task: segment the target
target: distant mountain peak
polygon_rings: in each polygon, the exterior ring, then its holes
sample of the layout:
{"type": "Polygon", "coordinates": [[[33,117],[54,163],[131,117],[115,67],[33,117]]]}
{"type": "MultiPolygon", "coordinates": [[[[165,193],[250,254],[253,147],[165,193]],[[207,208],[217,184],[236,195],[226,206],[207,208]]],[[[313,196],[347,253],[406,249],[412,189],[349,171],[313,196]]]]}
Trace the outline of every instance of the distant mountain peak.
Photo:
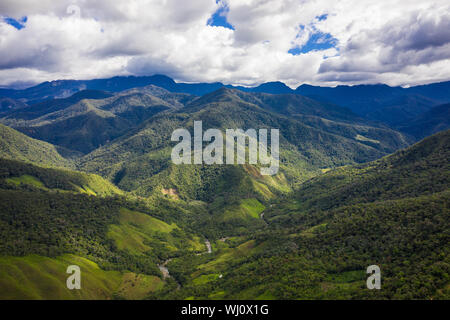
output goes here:
{"type": "Polygon", "coordinates": [[[264,92],[266,93],[277,94],[294,93],[294,90],[293,90],[285,84],[283,82],[277,81],[273,81],[275,82],[270,82],[264,83],[258,86],[251,91],[258,92],[264,92]]]}
{"type": "Polygon", "coordinates": [[[219,102],[230,101],[234,100],[239,99],[238,95],[236,93],[236,89],[233,89],[225,87],[222,87],[210,93],[206,94],[194,101],[192,105],[202,105],[214,102],[219,102]]]}

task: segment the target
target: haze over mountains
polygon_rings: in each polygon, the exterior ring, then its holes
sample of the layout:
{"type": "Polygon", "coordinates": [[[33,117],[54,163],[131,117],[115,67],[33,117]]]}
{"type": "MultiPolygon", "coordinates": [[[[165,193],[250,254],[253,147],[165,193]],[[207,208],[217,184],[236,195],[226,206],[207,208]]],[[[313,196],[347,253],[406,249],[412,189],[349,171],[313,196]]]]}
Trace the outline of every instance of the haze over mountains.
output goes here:
{"type": "Polygon", "coordinates": [[[229,87],[220,83],[204,84],[177,83],[165,76],[156,75],[149,77],[120,77],[87,81],[69,80],[48,82],[23,90],[0,90],[0,237],[0,285],[8,289],[0,292],[0,298],[51,298],[202,299],[393,298],[448,298],[449,249],[448,245],[449,135],[449,82],[409,88],[394,88],[383,85],[324,88],[303,85],[293,90],[278,82],[263,84],[255,88],[229,87]],[[170,159],[172,130],[185,128],[192,132],[194,121],[202,120],[203,128],[280,129],[280,170],[275,176],[261,176],[260,165],[174,165],[170,159]],[[89,280],[85,291],[78,293],[65,292],[65,263],[82,264],[89,280]],[[379,263],[386,271],[386,288],[381,292],[365,292],[365,267],[379,263]],[[166,266],[170,271],[169,277],[162,274],[158,266],[166,266]],[[417,280],[411,284],[403,280],[405,273],[417,280]],[[212,243],[212,254],[206,251],[205,240],[212,243]],[[26,279],[24,286],[18,279],[26,279]]]}

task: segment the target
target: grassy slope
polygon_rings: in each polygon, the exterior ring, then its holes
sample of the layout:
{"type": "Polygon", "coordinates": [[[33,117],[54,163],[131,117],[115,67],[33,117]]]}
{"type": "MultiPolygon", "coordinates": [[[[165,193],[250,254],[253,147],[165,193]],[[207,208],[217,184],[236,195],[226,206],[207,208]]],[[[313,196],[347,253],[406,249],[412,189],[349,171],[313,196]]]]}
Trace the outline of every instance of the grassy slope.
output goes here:
{"type": "MultiPolygon", "coordinates": [[[[142,254],[151,249],[151,245],[149,245],[156,233],[163,233],[167,234],[177,227],[174,223],[170,225],[160,220],[139,212],[121,208],[120,210],[119,223],[111,225],[109,227],[107,236],[115,241],[119,249],[125,249],[136,254],[142,254]]],[[[163,243],[165,244],[167,250],[177,250],[171,242],[170,236],[168,236],[163,243]]]]}
{"type": "Polygon", "coordinates": [[[0,257],[0,267],[2,274],[0,281],[2,289],[0,293],[0,299],[103,299],[110,298],[115,290],[120,286],[122,275],[116,271],[104,271],[99,268],[98,265],[87,259],[73,255],[65,255],[55,258],[50,258],[34,255],[22,257],[0,257]],[[78,265],[81,270],[81,290],[69,290],[66,286],[66,280],[69,275],[65,271],[69,265],[78,265]]]}
{"type": "Polygon", "coordinates": [[[1,168],[0,173],[0,227],[2,240],[0,242],[0,284],[4,292],[0,299],[108,299],[113,298],[142,299],[154,290],[161,289],[166,283],[161,279],[156,264],[162,259],[181,250],[204,251],[204,246],[199,237],[191,234],[187,235],[173,222],[174,212],[170,208],[164,209],[163,199],[154,213],[172,221],[166,222],[141,212],[137,209],[132,210],[122,206],[139,207],[146,212],[150,211],[145,204],[119,197],[123,192],[99,176],[61,169],[50,169],[12,160],[0,159],[1,168]],[[83,280],[90,283],[81,291],[68,291],[65,287],[66,274],[60,270],[70,264],[77,264],[82,268],[83,280]],[[103,269],[99,268],[93,261],[98,262],[103,269]],[[110,269],[121,271],[104,271],[110,269]]]}
{"type": "Polygon", "coordinates": [[[43,168],[35,165],[13,160],[9,160],[0,158],[0,165],[2,169],[0,171],[0,180],[18,186],[16,187],[26,186],[30,186],[47,191],[55,190],[62,191],[69,191],[79,193],[83,193],[102,196],[123,195],[125,193],[110,182],[99,176],[94,174],[89,174],[62,169],[43,168]]]}
{"type": "Polygon", "coordinates": [[[34,255],[19,257],[4,256],[0,257],[0,269],[2,273],[0,280],[0,299],[33,299],[56,300],[87,299],[91,300],[102,299],[111,299],[115,297],[130,299],[142,299],[151,292],[161,288],[163,284],[162,280],[158,277],[127,272],[109,271],[104,271],[95,263],[85,258],[70,254],[66,254],[55,258],[51,258],[34,255]],[[80,267],[81,273],[81,290],[69,290],[66,286],[66,280],[70,275],[65,272],[69,265],[76,265],[80,267]]]}

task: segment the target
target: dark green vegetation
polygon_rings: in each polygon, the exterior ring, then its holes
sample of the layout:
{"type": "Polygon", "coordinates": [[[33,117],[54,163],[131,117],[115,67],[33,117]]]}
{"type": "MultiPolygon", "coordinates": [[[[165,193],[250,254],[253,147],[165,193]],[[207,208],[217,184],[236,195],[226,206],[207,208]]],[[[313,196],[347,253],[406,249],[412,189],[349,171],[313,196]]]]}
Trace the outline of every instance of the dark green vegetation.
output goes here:
{"type": "MultiPolygon", "coordinates": [[[[203,96],[172,92],[155,86],[129,87],[116,78],[106,88],[102,83],[63,99],[57,98],[33,104],[32,99],[39,100],[40,92],[51,92],[50,84],[30,90],[29,105],[17,104],[1,116],[1,121],[23,132],[0,124],[0,298],[55,299],[169,299],[209,299],[400,298],[448,298],[448,268],[449,132],[443,132],[387,157],[383,157],[407,146],[413,139],[445,128],[447,107],[437,107],[416,121],[422,124],[421,134],[402,129],[407,135],[360,117],[346,108],[295,94],[268,94],[263,92],[289,91],[279,83],[269,84],[251,92],[223,88],[203,96]],[[183,127],[192,131],[194,120],[203,120],[203,129],[280,128],[280,170],[276,176],[261,176],[260,165],[174,165],[170,160],[172,130],[183,127]],[[81,265],[86,288],[78,292],[67,290],[65,268],[70,264],[81,265]],[[365,269],[372,264],[380,265],[382,272],[382,290],[374,292],[365,288],[365,269]],[[206,238],[212,243],[212,253],[207,253],[206,238]],[[170,269],[168,278],[163,265],[170,269]]],[[[55,89],[78,91],[80,83],[63,83],[55,89]]],[[[183,86],[167,81],[166,85],[174,90],[183,86]]]]}
{"type": "Polygon", "coordinates": [[[68,98],[49,100],[8,113],[1,121],[5,124],[13,127],[32,137],[66,148],[84,153],[87,153],[120,136],[155,114],[163,111],[182,106],[179,100],[187,99],[181,94],[160,93],[164,89],[154,90],[156,95],[148,94],[152,88],[145,88],[140,91],[133,90],[124,92],[114,96],[100,91],[81,91],[68,98]]]}
{"type": "Polygon", "coordinates": [[[55,146],[43,141],[33,139],[4,125],[0,124],[0,153],[2,158],[14,159],[29,162],[43,166],[66,167],[71,167],[74,163],[69,159],[77,153],[60,147],[55,146]]]}
{"type": "Polygon", "coordinates": [[[361,122],[346,109],[323,105],[312,100],[295,96],[277,96],[276,100],[268,94],[251,94],[229,89],[221,89],[215,92],[194,100],[181,109],[156,115],[145,122],[139,128],[92,152],[81,159],[79,168],[84,171],[98,173],[108,178],[124,190],[133,191],[142,196],[146,196],[161,188],[176,188],[181,196],[204,200],[198,193],[214,194],[221,193],[211,189],[202,191],[197,188],[220,188],[220,183],[201,182],[222,175],[224,170],[235,176],[235,180],[244,177],[257,178],[247,174],[244,167],[232,168],[203,168],[195,166],[176,167],[169,163],[171,146],[170,137],[173,130],[182,127],[192,131],[194,120],[203,120],[203,129],[218,128],[224,130],[228,128],[282,128],[280,140],[281,168],[280,173],[276,178],[281,185],[275,185],[272,180],[266,181],[262,178],[256,181],[265,185],[249,189],[267,189],[272,193],[277,189],[285,189],[314,175],[322,168],[376,159],[397,149],[407,145],[406,139],[399,133],[389,129],[369,126],[361,122]],[[284,105],[283,109],[276,109],[278,105],[284,105]],[[198,183],[192,183],[192,179],[197,179],[198,183]]]}
{"type": "Polygon", "coordinates": [[[366,165],[338,169],[311,180],[292,195],[273,204],[265,210],[264,219],[268,225],[252,235],[215,242],[215,255],[172,260],[168,266],[172,272],[184,285],[181,290],[174,292],[162,292],[163,297],[178,298],[274,298],[281,299],[316,298],[412,299],[449,298],[449,242],[450,166],[448,160],[450,149],[450,132],[448,131],[427,139],[409,149],[366,165]],[[379,265],[382,271],[382,290],[370,291],[365,288],[365,269],[372,264],[379,265]]]}
{"type": "Polygon", "coordinates": [[[124,193],[100,177],[71,171],[41,168],[33,165],[11,160],[0,160],[0,249],[1,287],[0,298],[87,298],[91,299],[106,298],[143,298],[151,291],[162,286],[161,273],[156,266],[169,256],[204,249],[199,238],[181,231],[176,224],[184,221],[172,204],[156,203],[159,208],[153,208],[144,202],[123,197],[124,193]],[[65,289],[65,268],[74,263],[81,266],[86,275],[85,280],[89,288],[76,294],[65,289]]]}
{"type": "MultiPolygon", "coordinates": [[[[115,77],[107,79],[81,80],[60,80],[42,83],[33,87],[22,90],[0,89],[0,97],[10,98],[7,107],[11,106],[13,101],[22,103],[24,101],[30,105],[51,99],[56,99],[69,96],[82,90],[117,92],[139,87],[143,87],[151,85],[160,87],[172,93],[183,93],[200,96],[213,92],[223,87],[234,88],[244,92],[279,94],[297,94],[310,97],[316,100],[350,108],[355,113],[368,119],[380,122],[393,128],[397,128],[407,122],[412,120],[429,111],[432,107],[450,102],[450,82],[435,83],[406,88],[378,84],[374,85],[358,85],[350,86],[340,85],[336,87],[320,87],[303,84],[293,90],[281,82],[272,82],[264,83],[256,87],[248,87],[225,85],[219,82],[213,83],[179,83],[164,75],[155,75],[140,77],[115,77]]],[[[420,140],[423,136],[416,140],[420,140]]]]}
{"type": "Polygon", "coordinates": [[[9,98],[6,98],[0,97],[0,115],[7,114],[15,110],[23,108],[27,106],[26,104],[20,101],[9,98]]]}
{"type": "Polygon", "coordinates": [[[319,101],[332,103],[350,108],[355,113],[366,118],[384,123],[389,126],[395,128],[416,118],[428,111],[433,107],[442,104],[450,102],[450,82],[437,83],[407,88],[397,87],[392,87],[380,84],[374,85],[365,85],[345,86],[341,85],[336,87],[318,87],[307,85],[301,85],[295,91],[299,94],[313,98],[319,101]]]}
{"type": "Polygon", "coordinates": [[[418,116],[407,123],[405,123],[401,126],[399,126],[399,130],[413,136],[417,139],[421,139],[428,136],[443,130],[447,130],[450,126],[450,104],[445,104],[434,107],[425,113],[418,116]]]}

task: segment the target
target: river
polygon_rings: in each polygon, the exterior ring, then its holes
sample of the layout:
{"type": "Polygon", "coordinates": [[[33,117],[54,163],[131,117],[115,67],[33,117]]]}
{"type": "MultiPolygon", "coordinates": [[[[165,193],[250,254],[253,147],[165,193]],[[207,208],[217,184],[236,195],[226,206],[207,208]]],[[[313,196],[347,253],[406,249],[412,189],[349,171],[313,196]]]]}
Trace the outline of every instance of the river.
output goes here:
{"type": "MultiPolygon", "coordinates": [[[[167,264],[173,259],[166,259],[162,264],[158,265],[158,267],[162,274],[164,279],[171,277],[170,274],[169,269],[168,271],[167,264]]],[[[207,250],[208,251],[203,253],[206,253],[211,254],[212,252],[212,247],[210,241],[207,239],[205,239],[205,243],[207,250]]]]}

